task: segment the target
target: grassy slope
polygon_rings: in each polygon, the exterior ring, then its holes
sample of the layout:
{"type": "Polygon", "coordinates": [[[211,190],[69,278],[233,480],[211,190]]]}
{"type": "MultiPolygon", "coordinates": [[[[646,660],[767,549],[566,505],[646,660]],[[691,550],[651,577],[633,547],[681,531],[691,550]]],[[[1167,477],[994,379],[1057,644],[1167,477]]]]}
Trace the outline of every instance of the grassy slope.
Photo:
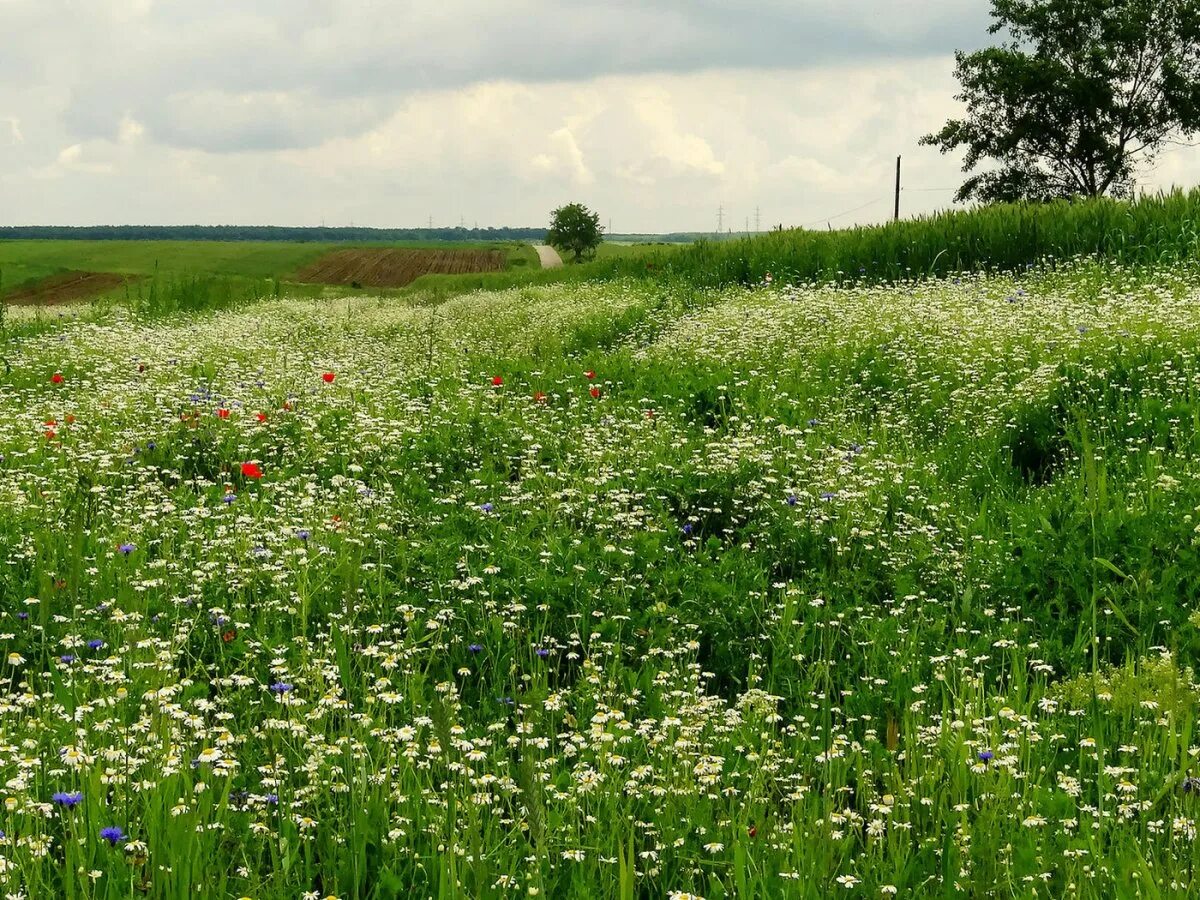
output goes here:
{"type": "MultiPolygon", "coordinates": [[[[720,242],[699,242],[688,249],[652,254],[655,270],[697,285],[753,284],[770,275],[789,282],[864,280],[892,282],[914,277],[939,276],[970,271],[1015,271],[1083,256],[1097,256],[1126,265],[1152,266],[1200,255],[1200,187],[1196,190],[1152,196],[1130,203],[1106,199],[1046,204],[1010,204],[951,211],[890,224],[828,232],[797,229],[720,242]]],[[[646,270],[640,259],[620,259],[610,262],[615,274],[644,275],[646,270]]]]}
{"type": "Polygon", "coordinates": [[[435,311],[367,301],[277,304],[194,320],[70,330],[22,345],[0,383],[0,547],[17,560],[0,573],[6,596],[43,598],[5,625],[31,691],[0,711],[0,763],[23,774],[4,831],[30,838],[80,823],[64,863],[17,840],[5,848],[34,896],[61,896],[78,865],[140,878],[134,855],[104,847],[97,829],[115,822],[148,846],[156,891],[169,896],[287,898],[312,886],[353,897],[365,867],[422,896],[485,896],[502,875],[548,896],[819,896],[833,884],[842,896],[950,896],[1028,896],[1035,879],[1043,896],[1196,896],[1197,844],[1177,838],[1170,823],[1195,817],[1195,796],[1181,781],[1193,762],[1196,690],[1153,646],[1194,660],[1199,636],[1189,617],[1198,582],[1192,513],[1200,504],[1197,379],[1200,321],[1188,271],[1147,286],[1089,269],[1075,274],[882,288],[698,291],[649,283],[571,286],[463,298],[435,311]],[[99,782],[109,757],[133,750],[146,780],[99,782]],[[233,774],[186,763],[219,741],[233,774]],[[83,789],[83,809],[41,811],[55,791],[83,789]],[[1092,683],[1090,649],[1129,668],[1092,683]],[[50,442],[39,422],[68,412],[80,417],[50,442]],[[57,763],[64,746],[90,754],[77,772],[57,763]],[[262,460],[262,481],[239,480],[239,461],[262,460]],[[302,849],[287,867],[273,862],[283,840],[302,849]],[[653,852],[634,881],[619,860],[653,852]],[[1178,890],[1138,891],[1147,871],[1178,890]],[[272,697],[271,682],[287,683],[291,707],[272,697]],[[145,718],[147,729],[91,726],[145,718]],[[82,506],[95,483],[104,501],[82,506]]]}

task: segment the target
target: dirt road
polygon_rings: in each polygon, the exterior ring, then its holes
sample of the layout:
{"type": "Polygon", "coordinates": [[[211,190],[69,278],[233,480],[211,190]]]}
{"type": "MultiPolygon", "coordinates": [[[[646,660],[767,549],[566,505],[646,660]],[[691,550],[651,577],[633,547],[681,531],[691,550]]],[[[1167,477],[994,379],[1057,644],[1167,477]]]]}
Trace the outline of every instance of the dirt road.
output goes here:
{"type": "Polygon", "coordinates": [[[563,264],[561,258],[555,249],[546,245],[534,245],[534,249],[538,252],[542,268],[546,269],[551,268],[559,267],[563,264]]]}

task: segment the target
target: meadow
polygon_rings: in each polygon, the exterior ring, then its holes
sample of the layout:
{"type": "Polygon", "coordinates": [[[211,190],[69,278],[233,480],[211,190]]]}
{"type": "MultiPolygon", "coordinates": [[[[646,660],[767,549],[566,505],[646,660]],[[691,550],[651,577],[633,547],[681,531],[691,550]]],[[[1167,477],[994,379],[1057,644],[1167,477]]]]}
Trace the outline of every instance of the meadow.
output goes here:
{"type": "Polygon", "coordinates": [[[1197,684],[1200,476],[1200,294],[1193,264],[1171,260],[1152,266],[1092,262],[917,281],[733,279],[719,286],[638,276],[524,285],[454,297],[264,297],[214,310],[146,312],[101,304],[64,317],[9,317],[0,376],[0,651],[6,685],[0,700],[0,878],[7,896],[84,898],[697,897],[1194,897],[1199,890],[1197,684]]]}
{"type": "Polygon", "coordinates": [[[276,285],[286,286],[290,293],[314,291],[311,285],[304,283],[302,272],[331,254],[353,247],[443,251],[479,250],[503,252],[505,268],[517,271],[538,267],[536,252],[525,242],[394,241],[385,243],[335,243],[268,241],[155,240],[0,240],[0,297],[27,290],[52,277],[71,272],[115,273],[126,277],[127,283],[101,292],[102,297],[125,302],[156,291],[183,290],[183,285],[199,280],[232,296],[257,296],[274,291],[276,285]]]}

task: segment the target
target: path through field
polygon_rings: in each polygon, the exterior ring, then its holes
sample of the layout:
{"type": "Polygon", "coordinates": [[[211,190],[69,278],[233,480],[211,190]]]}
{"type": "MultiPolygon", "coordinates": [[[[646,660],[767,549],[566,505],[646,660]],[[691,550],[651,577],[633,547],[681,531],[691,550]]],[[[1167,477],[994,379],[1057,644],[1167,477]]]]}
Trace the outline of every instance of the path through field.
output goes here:
{"type": "Polygon", "coordinates": [[[542,268],[546,269],[559,267],[563,265],[562,260],[555,249],[547,245],[533,245],[539,256],[542,268]]]}

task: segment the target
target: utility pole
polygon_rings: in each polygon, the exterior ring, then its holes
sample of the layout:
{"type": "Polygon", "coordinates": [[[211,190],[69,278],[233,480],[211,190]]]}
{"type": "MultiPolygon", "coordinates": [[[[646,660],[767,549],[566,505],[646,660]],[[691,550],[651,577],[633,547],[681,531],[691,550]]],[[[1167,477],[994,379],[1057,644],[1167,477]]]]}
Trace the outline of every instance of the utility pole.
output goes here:
{"type": "Polygon", "coordinates": [[[900,204],[901,182],[901,157],[897,155],[896,166],[895,201],[894,221],[898,222],[900,218],[900,204]]]}
{"type": "Polygon", "coordinates": [[[745,228],[746,234],[749,234],[749,217],[747,216],[745,220],[745,228]]]}
{"type": "Polygon", "coordinates": [[[428,219],[428,226],[431,231],[433,228],[433,217],[431,214],[428,219]]]}
{"type": "Polygon", "coordinates": [[[718,236],[722,234],[724,229],[723,226],[723,204],[719,206],[718,215],[718,227],[717,232],[718,236]]]}

